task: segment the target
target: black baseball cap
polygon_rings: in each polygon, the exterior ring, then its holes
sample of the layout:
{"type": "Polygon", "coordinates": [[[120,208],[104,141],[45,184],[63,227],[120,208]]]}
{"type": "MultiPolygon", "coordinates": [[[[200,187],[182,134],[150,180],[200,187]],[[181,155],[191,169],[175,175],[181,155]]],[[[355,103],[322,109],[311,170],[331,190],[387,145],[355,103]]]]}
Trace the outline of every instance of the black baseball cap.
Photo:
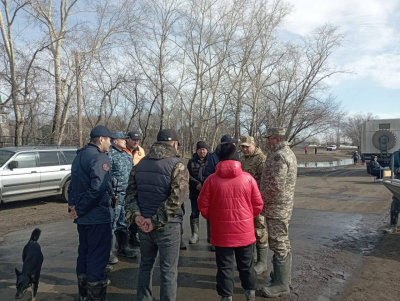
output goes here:
{"type": "Polygon", "coordinates": [[[127,138],[133,139],[134,140],[138,140],[142,138],[142,136],[140,132],[135,130],[133,131],[132,131],[127,134],[127,138]]]}
{"type": "Polygon", "coordinates": [[[98,125],[91,130],[90,134],[90,138],[105,137],[110,137],[111,139],[115,139],[117,138],[106,126],[98,125]]]}
{"type": "Polygon", "coordinates": [[[179,143],[179,138],[177,132],[171,129],[162,129],[164,130],[160,130],[157,135],[157,142],[178,141],[179,143]]]}
{"type": "Polygon", "coordinates": [[[222,143],[238,143],[238,140],[233,138],[232,137],[232,136],[228,134],[223,136],[222,135],[221,142],[222,143]]]}

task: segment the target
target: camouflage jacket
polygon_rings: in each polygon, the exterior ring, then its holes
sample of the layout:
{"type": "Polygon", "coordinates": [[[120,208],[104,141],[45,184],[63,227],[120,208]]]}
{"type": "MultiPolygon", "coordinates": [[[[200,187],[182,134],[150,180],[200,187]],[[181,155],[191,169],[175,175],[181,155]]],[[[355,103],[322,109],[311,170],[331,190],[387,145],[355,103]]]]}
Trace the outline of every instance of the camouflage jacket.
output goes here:
{"type": "MultiPolygon", "coordinates": [[[[159,206],[156,213],[151,218],[154,229],[160,228],[166,225],[169,221],[173,219],[178,211],[181,210],[181,207],[185,200],[188,188],[189,174],[186,168],[182,162],[178,162],[173,169],[172,173],[171,190],[170,196],[159,206]]],[[[137,168],[142,164],[143,160],[133,167],[130,176],[126,196],[126,204],[125,206],[127,219],[130,224],[135,224],[135,218],[142,215],[138,203],[138,194],[136,174],[137,168]]],[[[156,143],[154,143],[146,157],[153,159],[160,159],[172,157],[179,157],[175,148],[163,143],[156,143]]]]}
{"type": "Polygon", "coordinates": [[[270,146],[261,181],[260,189],[265,204],[263,214],[265,217],[273,219],[290,219],[292,213],[295,187],[297,176],[297,160],[293,152],[287,142],[282,142],[276,145],[270,146]]]}
{"type": "Polygon", "coordinates": [[[132,158],[129,154],[124,151],[120,151],[112,146],[109,151],[108,155],[110,162],[110,166],[111,176],[114,187],[118,193],[125,192],[127,188],[128,184],[129,177],[133,164],[132,158]]]}
{"type": "Polygon", "coordinates": [[[266,156],[265,156],[260,148],[256,148],[256,149],[252,155],[246,156],[243,155],[240,159],[242,166],[243,171],[250,173],[253,176],[257,183],[258,187],[260,187],[260,184],[263,170],[265,161],[266,161],[266,156]]]}

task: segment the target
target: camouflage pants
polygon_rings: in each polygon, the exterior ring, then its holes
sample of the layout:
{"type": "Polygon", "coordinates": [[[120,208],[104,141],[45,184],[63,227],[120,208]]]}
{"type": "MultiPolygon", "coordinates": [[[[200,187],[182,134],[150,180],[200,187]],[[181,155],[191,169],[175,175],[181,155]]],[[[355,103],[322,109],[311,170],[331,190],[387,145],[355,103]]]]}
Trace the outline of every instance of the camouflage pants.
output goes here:
{"type": "Polygon", "coordinates": [[[112,225],[112,231],[114,232],[116,231],[127,232],[128,230],[129,225],[126,218],[125,205],[125,193],[119,193],[118,196],[118,204],[114,209],[114,219],[112,225]]]}
{"type": "Polygon", "coordinates": [[[260,215],[258,215],[254,220],[255,231],[256,239],[256,243],[260,245],[264,245],[268,244],[268,233],[265,224],[265,220],[264,216],[260,215]]]}
{"type": "Polygon", "coordinates": [[[270,249],[272,250],[277,257],[285,257],[290,252],[291,248],[289,239],[288,235],[289,225],[289,220],[281,219],[266,219],[266,221],[268,232],[268,240],[270,249]]]}

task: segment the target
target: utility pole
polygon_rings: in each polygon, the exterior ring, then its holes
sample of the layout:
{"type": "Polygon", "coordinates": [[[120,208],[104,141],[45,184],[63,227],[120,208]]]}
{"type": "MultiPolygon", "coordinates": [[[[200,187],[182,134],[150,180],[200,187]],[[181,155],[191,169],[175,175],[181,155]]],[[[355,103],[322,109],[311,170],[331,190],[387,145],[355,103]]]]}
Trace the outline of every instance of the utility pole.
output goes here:
{"type": "Polygon", "coordinates": [[[79,143],[79,147],[81,148],[83,147],[83,143],[82,124],[82,119],[81,94],[81,80],[80,75],[81,77],[80,71],[80,67],[79,54],[76,50],[75,55],[76,74],[77,88],[77,97],[78,117],[78,129],[79,143]]]}

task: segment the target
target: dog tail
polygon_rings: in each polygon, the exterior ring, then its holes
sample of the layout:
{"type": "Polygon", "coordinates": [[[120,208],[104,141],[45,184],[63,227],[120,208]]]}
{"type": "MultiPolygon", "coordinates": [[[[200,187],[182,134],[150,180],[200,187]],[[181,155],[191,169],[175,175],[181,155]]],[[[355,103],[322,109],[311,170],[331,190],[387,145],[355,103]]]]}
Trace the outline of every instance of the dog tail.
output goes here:
{"type": "Polygon", "coordinates": [[[32,241],[36,241],[34,242],[38,241],[39,237],[40,237],[41,231],[39,228],[35,228],[37,229],[34,229],[31,235],[30,240],[32,241]]]}

